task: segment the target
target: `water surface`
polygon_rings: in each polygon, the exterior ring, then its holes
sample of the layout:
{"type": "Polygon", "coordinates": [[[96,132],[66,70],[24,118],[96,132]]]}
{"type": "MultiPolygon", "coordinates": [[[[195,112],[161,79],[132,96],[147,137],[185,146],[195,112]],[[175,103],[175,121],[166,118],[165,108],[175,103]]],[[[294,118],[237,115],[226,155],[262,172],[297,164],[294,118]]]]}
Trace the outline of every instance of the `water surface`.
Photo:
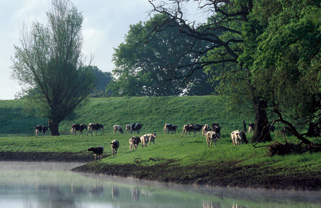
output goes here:
{"type": "Polygon", "coordinates": [[[14,208],[18,207],[27,208],[63,208],[67,207],[78,208],[98,208],[102,207],[106,208],[131,207],[175,207],[194,208],[198,207],[209,208],[254,208],[301,207],[308,208],[321,207],[321,192],[272,191],[252,189],[213,188],[213,187],[181,185],[146,181],[128,178],[112,177],[106,176],[74,173],[69,170],[82,164],[78,163],[23,162],[0,162],[0,207],[14,208]]]}

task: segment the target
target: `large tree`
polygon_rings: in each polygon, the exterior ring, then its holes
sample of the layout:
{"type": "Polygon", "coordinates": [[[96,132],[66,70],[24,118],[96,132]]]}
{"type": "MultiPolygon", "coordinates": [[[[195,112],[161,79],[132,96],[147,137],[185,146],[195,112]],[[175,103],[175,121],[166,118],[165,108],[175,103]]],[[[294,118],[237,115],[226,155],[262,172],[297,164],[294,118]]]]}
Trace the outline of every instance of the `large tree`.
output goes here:
{"type": "MultiPolygon", "coordinates": [[[[253,7],[253,2],[250,0],[207,0],[198,2],[198,10],[208,17],[208,22],[203,24],[197,24],[192,20],[186,19],[185,3],[190,1],[174,0],[167,4],[153,0],[149,0],[153,7],[154,12],[165,14],[176,21],[181,33],[207,43],[207,48],[200,50],[190,50],[201,59],[194,59],[192,68],[181,77],[186,77],[190,76],[200,69],[205,68],[207,72],[211,74],[214,80],[220,82],[220,87],[217,89],[222,93],[231,97],[230,101],[235,103],[235,106],[240,105],[242,101],[247,103],[251,101],[255,114],[255,131],[253,136],[253,140],[257,140],[261,138],[261,133],[264,127],[268,124],[267,105],[267,101],[258,94],[255,86],[251,81],[251,75],[248,70],[238,59],[243,52],[244,48],[244,39],[242,31],[242,25],[248,21],[253,7]]],[[[270,134],[266,135],[265,140],[271,140],[270,134]]]]}
{"type": "Polygon", "coordinates": [[[29,31],[25,31],[21,39],[21,46],[15,46],[15,54],[13,58],[12,76],[24,85],[24,90],[37,89],[30,96],[32,103],[38,105],[42,115],[48,118],[48,124],[52,135],[59,135],[59,123],[79,105],[88,95],[92,89],[93,77],[91,71],[83,67],[81,52],[82,42],[81,27],[82,29],[83,16],[69,0],[52,0],[52,10],[47,12],[48,24],[43,25],[35,21],[29,31]]]}
{"type": "Polygon", "coordinates": [[[175,77],[181,77],[190,71],[192,63],[198,57],[192,56],[195,55],[189,51],[194,50],[201,50],[207,47],[203,42],[192,37],[181,34],[177,23],[166,15],[161,15],[157,14],[148,21],[144,23],[140,22],[131,26],[124,43],[120,44],[116,49],[113,57],[116,67],[113,71],[117,78],[109,87],[113,91],[115,95],[123,95],[138,96],[144,95],[151,96],[178,95],[182,93],[186,90],[190,93],[203,94],[210,91],[200,89],[200,86],[206,86],[206,89],[212,89],[211,84],[207,83],[207,75],[202,71],[195,73],[184,80],[175,79],[175,77]],[[160,22],[166,22],[166,25],[159,25],[160,22]],[[153,30],[158,27],[158,31],[153,30]]]}

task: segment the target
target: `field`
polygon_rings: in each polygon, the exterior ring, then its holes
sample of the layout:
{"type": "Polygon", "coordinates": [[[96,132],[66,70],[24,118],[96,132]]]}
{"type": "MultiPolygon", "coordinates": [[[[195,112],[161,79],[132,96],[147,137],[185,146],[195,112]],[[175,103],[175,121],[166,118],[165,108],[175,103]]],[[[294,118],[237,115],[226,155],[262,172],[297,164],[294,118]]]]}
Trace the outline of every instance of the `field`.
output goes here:
{"type": "MultiPolygon", "coordinates": [[[[33,125],[45,120],[21,114],[23,107],[22,101],[0,101],[1,112],[1,119],[0,156],[1,160],[24,160],[93,161],[75,170],[81,171],[124,176],[131,176],[150,180],[167,181],[182,183],[190,183],[226,186],[320,190],[321,178],[321,153],[292,154],[284,156],[277,156],[271,157],[267,156],[267,145],[272,143],[260,144],[261,148],[254,148],[250,143],[238,146],[233,146],[229,135],[232,130],[241,129],[243,120],[250,121],[250,117],[238,116],[230,116],[222,114],[225,107],[223,103],[214,97],[172,97],[163,99],[153,98],[115,98],[93,99],[89,101],[88,105],[77,111],[73,117],[61,124],[60,129],[63,134],[58,137],[47,136],[34,138],[33,125]],[[138,136],[146,133],[157,132],[156,145],[152,144],[146,148],[139,147],[136,151],[130,151],[128,147],[128,139],[133,135],[129,133],[113,135],[111,126],[116,123],[123,125],[132,121],[144,123],[142,132],[132,134],[138,136]],[[199,133],[195,136],[189,135],[182,137],[181,130],[182,124],[191,122],[202,124],[216,122],[222,124],[222,140],[218,141],[217,146],[207,147],[204,136],[199,133]],[[76,122],[80,123],[99,122],[106,126],[104,135],[73,136],[69,134],[70,124],[76,122]],[[86,151],[90,146],[104,146],[103,160],[94,162],[92,153],[86,151]],[[165,122],[170,122],[179,126],[177,134],[166,134],[161,131],[165,122]],[[111,156],[110,143],[114,138],[120,141],[120,147],[116,156],[111,156]],[[22,127],[23,131],[15,132],[9,127],[15,123],[22,127]]],[[[279,141],[284,142],[282,138],[276,133],[272,133],[273,142],[279,141]]],[[[299,142],[291,137],[286,140],[292,142],[299,142]]],[[[313,138],[312,141],[320,143],[320,138],[313,138]]],[[[251,133],[247,133],[247,137],[251,138],[251,133]]]]}

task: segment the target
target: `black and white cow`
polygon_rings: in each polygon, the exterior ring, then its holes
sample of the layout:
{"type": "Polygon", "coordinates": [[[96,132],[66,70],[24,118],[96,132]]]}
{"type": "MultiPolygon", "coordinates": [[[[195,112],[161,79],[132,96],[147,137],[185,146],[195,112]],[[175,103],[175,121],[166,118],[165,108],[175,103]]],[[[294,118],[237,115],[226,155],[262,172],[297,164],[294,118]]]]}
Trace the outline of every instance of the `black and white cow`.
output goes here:
{"type": "Polygon", "coordinates": [[[133,137],[129,139],[129,148],[131,152],[133,149],[136,150],[138,146],[138,145],[140,142],[140,137],[134,136],[133,137]]]}
{"type": "MultiPolygon", "coordinates": [[[[71,131],[70,131],[72,135],[77,135],[77,131],[80,131],[80,134],[83,135],[83,130],[86,129],[87,129],[87,125],[81,124],[72,124],[71,131]]],[[[87,134],[88,136],[88,132],[87,130],[87,134]]]]}
{"type": "Polygon", "coordinates": [[[98,147],[92,147],[87,150],[88,151],[92,151],[94,154],[95,162],[96,160],[97,155],[101,161],[102,160],[102,156],[104,148],[105,147],[100,146],[98,147]]]}
{"type": "Polygon", "coordinates": [[[39,132],[42,132],[42,136],[45,136],[46,132],[49,128],[46,126],[36,125],[35,130],[35,137],[37,137],[39,132]]]}
{"type": "Polygon", "coordinates": [[[187,131],[190,135],[190,132],[194,132],[194,137],[195,135],[195,133],[194,124],[188,124],[183,126],[182,137],[185,133],[186,136],[187,131]]]}
{"type": "Polygon", "coordinates": [[[97,135],[97,131],[100,131],[101,135],[105,134],[104,133],[104,126],[98,123],[89,123],[88,128],[88,132],[92,133],[90,134],[93,135],[93,131],[95,130],[96,131],[96,135],[97,135]]]}
{"type": "Polygon", "coordinates": [[[213,123],[211,124],[212,130],[212,131],[217,132],[215,133],[220,134],[221,128],[218,123],[213,123]]]}
{"type": "Polygon", "coordinates": [[[117,154],[117,151],[120,145],[118,140],[114,140],[111,142],[111,146],[112,154],[113,156],[117,154]]]}
{"type": "Polygon", "coordinates": [[[254,132],[254,128],[255,124],[253,123],[249,123],[248,127],[249,125],[248,129],[248,133],[252,132],[253,130],[254,132]]]}
{"type": "Polygon", "coordinates": [[[175,132],[176,134],[177,126],[178,125],[166,124],[164,126],[164,130],[163,128],[164,132],[168,133],[172,132],[170,133],[174,133],[175,132]]]}
{"type": "Polygon", "coordinates": [[[138,134],[141,129],[143,125],[144,124],[136,123],[131,123],[130,126],[130,133],[133,133],[131,132],[136,131],[138,134]]]}

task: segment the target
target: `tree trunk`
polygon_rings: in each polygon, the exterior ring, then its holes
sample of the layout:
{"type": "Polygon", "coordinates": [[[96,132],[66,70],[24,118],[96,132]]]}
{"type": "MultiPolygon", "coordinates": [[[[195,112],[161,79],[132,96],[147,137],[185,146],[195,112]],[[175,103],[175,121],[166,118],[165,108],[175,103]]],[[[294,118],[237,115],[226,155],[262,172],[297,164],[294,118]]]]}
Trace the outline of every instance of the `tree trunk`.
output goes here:
{"type": "Polygon", "coordinates": [[[253,99],[253,101],[255,109],[255,116],[254,133],[252,138],[252,142],[256,142],[271,141],[272,139],[269,131],[263,131],[268,124],[269,123],[266,110],[267,106],[267,102],[257,97],[253,99]]]}
{"type": "Polygon", "coordinates": [[[48,119],[48,123],[50,131],[52,136],[57,136],[61,135],[59,133],[59,122],[56,121],[52,119],[48,119]]]}

